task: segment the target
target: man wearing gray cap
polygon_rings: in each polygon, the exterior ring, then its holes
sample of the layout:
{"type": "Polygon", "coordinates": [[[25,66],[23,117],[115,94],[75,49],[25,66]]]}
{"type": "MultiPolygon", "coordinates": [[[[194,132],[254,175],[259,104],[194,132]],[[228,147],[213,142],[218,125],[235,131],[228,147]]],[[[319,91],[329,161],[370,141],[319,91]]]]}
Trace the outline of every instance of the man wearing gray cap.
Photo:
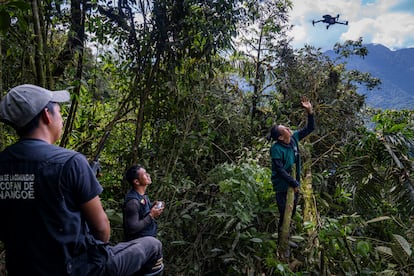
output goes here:
{"type": "Polygon", "coordinates": [[[163,270],[161,242],[151,236],[112,246],[108,244],[110,236],[110,225],[101,203],[99,195],[103,190],[84,156],[77,152],[59,147],[53,144],[59,139],[62,132],[63,124],[59,103],[70,102],[69,91],[51,91],[35,85],[25,84],[11,89],[0,103],[0,119],[14,128],[20,137],[19,141],[0,152],[0,219],[3,223],[0,229],[0,240],[4,242],[6,253],[6,267],[9,275],[130,275],[137,272],[149,275],[155,275],[163,270]]]}

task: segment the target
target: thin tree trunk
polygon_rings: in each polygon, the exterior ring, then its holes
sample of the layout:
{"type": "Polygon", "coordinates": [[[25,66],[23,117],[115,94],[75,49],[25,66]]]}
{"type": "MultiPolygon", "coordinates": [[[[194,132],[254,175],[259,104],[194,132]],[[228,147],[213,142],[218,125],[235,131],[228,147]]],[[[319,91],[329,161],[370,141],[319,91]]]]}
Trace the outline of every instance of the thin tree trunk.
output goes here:
{"type": "MultiPolygon", "coordinates": [[[[74,96],[72,97],[72,101],[68,118],[65,124],[65,129],[61,139],[60,146],[65,147],[69,140],[70,134],[72,131],[76,113],[80,97],[81,84],[82,82],[83,69],[84,39],[84,32],[85,24],[86,10],[85,5],[83,5],[82,14],[80,25],[81,29],[78,34],[78,39],[81,46],[78,53],[78,60],[77,69],[75,77],[76,81],[77,79],[77,84],[74,91],[74,96]]],[[[80,12],[79,10],[75,12],[80,12]]],[[[71,11],[74,12],[76,11],[71,11]]]]}
{"type": "MultiPolygon", "coordinates": [[[[133,150],[132,163],[136,164],[138,160],[138,154],[139,146],[141,142],[145,121],[145,116],[144,112],[148,98],[154,86],[155,81],[159,67],[161,57],[161,53],[160,49],[158,49],[155,57],[155,61],[153,65],[145,82],[145,86],[140,94],[140,99],[139,108],[137,116],[137,127],[135,133],[135,138],[133,146],[133,150]]],[[[138,81],[135,86],[139,85],[138,81]]]]}
{"type": "Polygon", "coordinates": [[[257,110],[257,105],[259,101],[259,92],[261,89],[263,84],[262,84],[260,80],[261,60],[261,50],[262,52],[261,46],[263,35],[263,26],[262,26],[259,39],[257,53],[256,60],[254,86],[254,90],[252,98],[252,102],[251,125],[251,132],[253,136],[254,130],[254,120],[256,116],[257,110]]]}
{"type": "Polygon", "coordinates": [[[279,255],[280,256],[282,260],[288,261],[289,257],[289,239],[290,229],[292,214],[294,206],[294,189],[291,187],[289,187],[287,193],[286,205],[285,209],[284,218],[280,235],[279,240],[279,245],[278,249],[279,255]]]}
{"type": "Polygon", "coordinates": [[[148,96],[148,95],[147,91],[143,91],[140,93],[139,110],[138,108],[136,123],[137,121],[135,132],[135,137],[133,146],[132,157],[132,164],[134,164],[138,163],[138,156],[139,146],[141,142],[142,138],[145,117],[144,110],[148,96]]]}
{"type": "Polygon", "coordinates": [[[39,9],[38,5],[37,0],[33,0],[31,3],[32,7],[33,21],[34,27],[33,25],[34,30],[36,43],[35,44],[35,70],[36,74],[37,82],[39,85],[44,87],[46,86],[44,69],[44,48],[43,41],[44,41],[42,32],[41,31],[41,27],[39,13],[39,9]]]}
{"type": "Polygon", "coordinates": [[[303,171],[304,177],[301,183],[301,190],[303,198],[303,216],[304,222],[311,223],[309,224],[313,226],[307,228],[308,242],[306,251],[308,252],[307,260],[319,260],[320,274],[322,276],[326,275],[325,266],[324,253],[321,249],[319,245],[318,233],[319,215],[317,209],[316,200],[313,191],[312,183],[311,158],[310,159],[311,154],[307,147],[303,147],[302,151],[302,155],[304,160],[303,165],[303,171]]]}
{"type": "Polygon", "coordinates": [[[317,211],[316,200],[313,192],[312,181],[311,162],[309,158],[308,161],[304,162],[303,167],[305,178],[302,180],[301,189],[303,197],[303,216],[304,222],[308,222],[313,226],[307,228],[308,241],[307,248],[308,256],[308,260],[319,260],[320,272],[322,276],[326,274],[324,267],[324,254],[320,251],[318,235],[317,228],[319,221],[319,215],[317,211]]]}
{"type": "Polygon", "coordinates": [[[308,161],[303,164],[303,168],[305,177],[302,181],[301,188],[304,204],[303,213],[303,217],[305,222],[311,222],[314,227],[308,229],[308,235],[315,231],[318,220],[318,216],[316,203],[314,193],[313,195],[312,180],[311,163],[312,162],[308,161]]]}
{"type": "MultiPolygon", "coordinates": [[[[3,69],[2,71],[3,65],[3,56],[4,55],[0,54],[0,99],[4,98],[3,97],[3,69]]],[[[4,136],[3,124],[0,124],[0,150],[3,150],[4,144],[3,146],[4,140],[3,138],[4,136]]],[[[3,39],[3,35],[1,33],[0,35],[0,53],[2,53],[2,47],[1,47],[3,39]]],[[[1,274],[1,266],[0,268],[0,276],[1,274]]]]}
{"type": "Polygon", "coordinates": [[[70,28],[66,42],[53,65],[54,67],[51,71],[52,77],[56,79],[60,78],[64,73],[67,66],[74,58],[77,48],[83,48],[84,42],[84,27],[86,4],[86,0],[71,0],[70,3],[71,11],[70,24],[70,28]]]}

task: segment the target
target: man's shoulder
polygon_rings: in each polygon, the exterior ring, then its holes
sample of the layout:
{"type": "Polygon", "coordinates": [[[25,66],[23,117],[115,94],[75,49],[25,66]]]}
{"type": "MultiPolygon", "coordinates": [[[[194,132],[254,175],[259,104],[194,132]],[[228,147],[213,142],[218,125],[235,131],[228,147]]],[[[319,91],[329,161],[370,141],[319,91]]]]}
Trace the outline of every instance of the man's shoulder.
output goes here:
{"type": "Polygon", "coordinates": [[[133,189],[129,191],[125,196],[125,202],[128,202],[130,200],[134,200],[139,201],[143,198],[144,198],[143,196],[138,193],[134,190],[133,189]]]}
{"type": "Polygon", "coordinates": [[[291,147],[291,145],[290,144],[286,144],[280,141],[278,142],[273,144],[272,147],[273,150],[285,151],[287,149],[291,147]]]}
{"type": "Polygon", "coordinates": [[[0,154],[2,156],[5,158],[9,157],[15,159],[35,160],[39,161],[46,160],[50,161],[53,160],[60,160],[67,159],[75,155],[80,154],[75,151],[63,148],[56,145],[50,144],[40,140],[36,140],[23,140],[9,146],[3,151],[0,154]]]}
{"type": "Polygon", "coordinates": [[[131,195],[129,192],[125,197],[124,199],[123,208],[124,212],[128,210],[135,210],[140,209],[140,200],[138,197],[138,196],[131,195]]]}
{"type": "Polygon", "coordinates": [[[275,149],[281,147],[281,143],[279,142],[275,142],[271,145],[271,149],[275,149]]]}
{"type": "Polygon", "coordinates": [[[270,150],[271,150],[271,152],[279,151],[282,147],[282,146],[280,142],[276,142],[274,143],[273,143],[270,150]]]}
{"type": "Polygon", "coordinates": [[[46,143],[37,143],[36,141],[25,146],[25,152],[29,153],[36,159],[42,160],[46,160],[50,163],[64,163],[71,159],[85,159],[85,157],[80,153],[76,151],[69,149],[64,148],[57,145],[46,143]]]}
{"type": "MultiPolygon", "coordinates": [[[[45,153],[48,156],[53,159],[59,159],[66,160],[76,156],[82,157],[82,154],[73,150],[67,149],[56,145],[52,145],[50,144],[44,146],[43,150],[46,150],[45,153]]],[[[41,148],[37,149],[40,150],[40,149],[41,148]]]]}

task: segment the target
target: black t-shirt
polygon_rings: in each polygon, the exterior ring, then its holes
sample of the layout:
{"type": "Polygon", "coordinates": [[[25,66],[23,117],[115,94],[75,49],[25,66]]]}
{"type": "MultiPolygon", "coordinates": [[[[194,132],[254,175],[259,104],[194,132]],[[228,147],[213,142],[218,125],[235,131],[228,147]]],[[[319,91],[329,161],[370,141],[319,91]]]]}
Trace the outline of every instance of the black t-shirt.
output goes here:
{"type": "Polygon", "coordinates": [[[84,252],[86,247],[85,236],[86,232],[84,219],[81,214],[81,204],[85,203],[101,193],[102,188],[92,171],[85,157],[79,153],[49,144],[44,141],[32,139],[24,139],[0,152],[0,219],[3,223],[0,230],[0,238],[4,242],[6,251],[6,264],[9,275],[50,275],[65,274],[67,257],[75,256],[84,252]]]}

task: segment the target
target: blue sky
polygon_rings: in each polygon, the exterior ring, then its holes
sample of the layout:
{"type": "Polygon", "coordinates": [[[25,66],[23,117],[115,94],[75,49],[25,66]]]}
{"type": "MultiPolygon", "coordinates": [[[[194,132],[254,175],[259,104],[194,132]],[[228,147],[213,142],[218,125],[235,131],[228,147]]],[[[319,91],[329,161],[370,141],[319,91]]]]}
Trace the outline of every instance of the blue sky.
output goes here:
{"type": "Polygon", "coordinates": [[[290,13],[290,21],[293,26],[290,35],[293,39],[292,43],[295,48],[299,48],[307,44],[326,50],[332,49],[333,45],[337,42],[343,42],[346,40],[355,40],[363,36],[363,43],[371,43],[382,44],[393,50],[404,48],[414,48],[414,0],[292,0],[293,4],[293,8],[290,13]],[[340,13],[340,21],[349,21],[348,25],[331,25],[327,31],[325,24],[319,23],[312,27],[312,20],[322,19],[323,14],[329,14],[335,16],[340,13]]]}

